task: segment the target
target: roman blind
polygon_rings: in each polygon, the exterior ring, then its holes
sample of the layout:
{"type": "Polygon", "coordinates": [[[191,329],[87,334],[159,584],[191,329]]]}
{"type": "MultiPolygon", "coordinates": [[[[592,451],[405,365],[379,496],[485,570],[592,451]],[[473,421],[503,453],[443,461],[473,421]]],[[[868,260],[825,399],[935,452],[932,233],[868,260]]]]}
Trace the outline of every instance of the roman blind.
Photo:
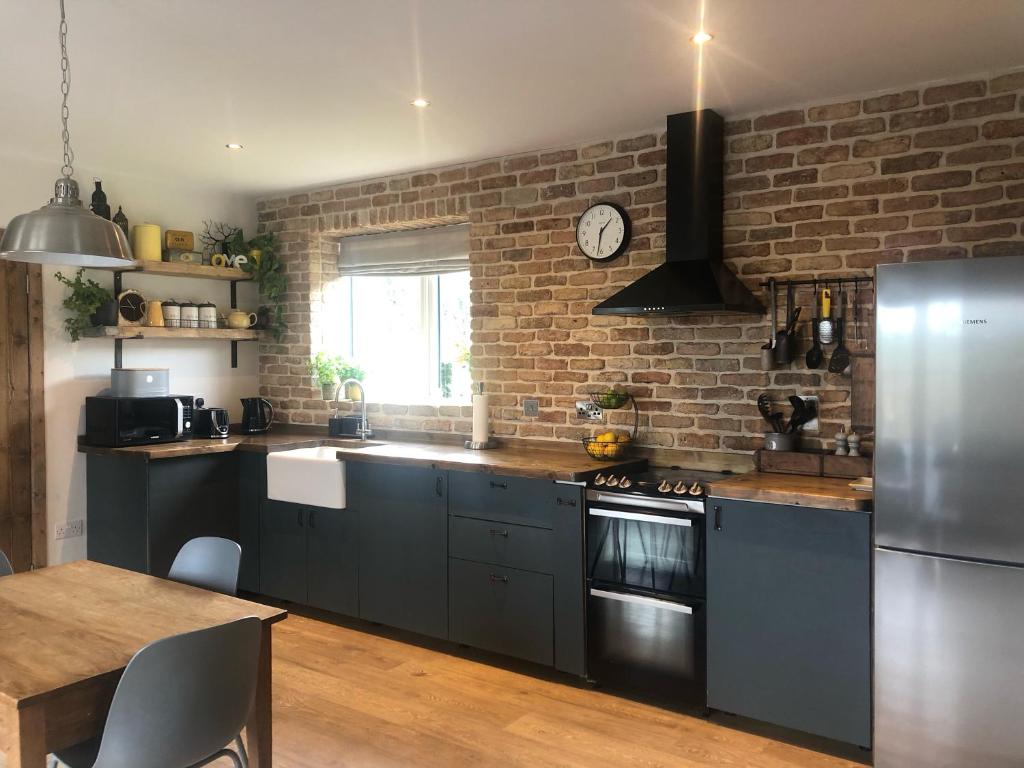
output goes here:
{"type": "Polygon", "coordinates": [[[344,237],[340,241],[339,274],[345,276],[432,275],[469,270],[469,224],[457,224],[420,229],[344,237]]]}

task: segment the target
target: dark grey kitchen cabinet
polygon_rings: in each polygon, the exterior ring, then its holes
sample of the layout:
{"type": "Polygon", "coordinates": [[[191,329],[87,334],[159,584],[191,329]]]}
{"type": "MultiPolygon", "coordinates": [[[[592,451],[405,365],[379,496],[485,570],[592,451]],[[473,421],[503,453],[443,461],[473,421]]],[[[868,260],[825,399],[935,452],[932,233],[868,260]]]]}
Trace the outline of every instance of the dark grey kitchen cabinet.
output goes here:
{"type": "Polygon", "coordinates": [[[456,559],[451,559],[451,638],[461,643],[550,666],[554,665],[553,579],[551,575],[456,559]]]}
{"type": "Polygon", "coordinates": [[[307,558],[306,519],[309,511],[306,506],[267,499],[263,501],[260,513],[260,592],[265,595],[297,603],[305,603],[307,596],[307,558]]]}
{"type": "Polygon", "coordinates": [[[359,552],[359,529],[357,516],[347,509],[343,510],[307,507],[306,527],[307,537],[307,604],[317,608],[351,616],[358,616],[359,552]]]}
{"type": "Polygon", "coordinates": [[[239,579],[239,590],[255,593],[259,592],[260,505],[266,496],[266,463],[264,455],[257,453],[238,453],[238,478],[239,542],[242,548],[239,579]]]}
{"type": "Polygon", "coordinates": [[[863,746],[870,746],[871,712],[870,514],[711,498],[708,502],[707,571],[708,707],[863,746]]]}
{"type": "Polygon", "coordinates": [[[349,510],[331,509],[264,499],[260,514],[260,592],[269,596],[338,613],[354,616],[358,614],[358,528],[355,515],[349,510]]]}
{"type": "Polygon", "coordinates": [[[346,492],[348,508],[358,514],[359,590],[359,616],[364,619],[438,638],[448,638],[448,596],[447,473],[431,468],[349,461],[346,466],[346,492]]]}
{"type": "Polygon", "coordinates": [[[452,471],[449,476],[450,498],[450,639],[472,646],[540,663],[581,676],[585,674],[585,607],[583,545],[583,495],[581,487],[544,480],[452,471]]]}
{"type": "Polygon", "coordinates": [[[165,578],[179,549],[190,539],[201,536],[217,536],[239,541],[238,486],[237,457],[233,454],[212,454],[155,460],[138,455],[89,453],[87,457],[87,504],[88,532],[87,555],[92,560],[165,578]]]}

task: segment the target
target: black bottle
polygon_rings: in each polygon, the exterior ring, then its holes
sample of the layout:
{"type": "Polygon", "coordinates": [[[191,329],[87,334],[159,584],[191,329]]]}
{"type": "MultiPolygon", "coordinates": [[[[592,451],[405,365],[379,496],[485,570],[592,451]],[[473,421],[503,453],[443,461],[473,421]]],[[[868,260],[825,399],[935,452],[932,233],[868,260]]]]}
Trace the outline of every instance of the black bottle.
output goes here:
{"type": "Polygon", "coordinates": [[[102,184],[101,180],[95,180],[95,190],[92,195],[90,209],[95,214],[107,220],[111,220],[111,210],[108,204],[106,195],[102,189],[102,184]]]}
{"type": "Polygon", "coordinates": [[[121,228],[124,232],[126,237],[129,237],[129,223],[127,217],[123,212],[121,206],[119,206],[118,211],[113,218],[113,222],[121,228]]]}

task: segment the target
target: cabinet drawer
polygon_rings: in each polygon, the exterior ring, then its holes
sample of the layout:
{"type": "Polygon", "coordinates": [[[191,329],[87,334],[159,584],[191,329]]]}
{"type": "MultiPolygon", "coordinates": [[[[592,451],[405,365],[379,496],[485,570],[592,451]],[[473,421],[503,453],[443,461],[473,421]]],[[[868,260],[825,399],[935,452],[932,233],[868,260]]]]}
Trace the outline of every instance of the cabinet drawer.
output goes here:
{"type": "Polygon", "coordinates": [[[456,642],[551,666],[554,662],[553,595],[552,576],[457,559],[450,559],[451,638],[456,642]]]}
{"type": "Polygon", "coordinates": [[[553,566],[551,552],[553,533],[546,529],[456,516],[450,519],[450,553],[452,557],[551,574],[553,566]]]}
{"type": "Polygon", "coordinates": [[[579,487],[559,485],[551,481],[475,473],[451,472],[449,483],[450,510],[453,515],[548,528],[554,527],[554,520],[558,514],[579,509],[579,487]]]}

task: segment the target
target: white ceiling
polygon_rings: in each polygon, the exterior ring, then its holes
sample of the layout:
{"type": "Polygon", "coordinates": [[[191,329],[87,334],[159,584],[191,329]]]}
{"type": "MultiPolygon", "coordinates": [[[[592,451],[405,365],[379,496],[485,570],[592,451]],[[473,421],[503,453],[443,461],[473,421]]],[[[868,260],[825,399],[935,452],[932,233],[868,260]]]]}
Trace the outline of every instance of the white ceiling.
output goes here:
{"type": "MultiPolygon", "coordinates": [[[[73,83],[71,102],[73,143],[82,165],[250,193],[276,191],[618,135],[662,125],[665,114],[695,106],[696,52],[688,38],[698,26],[701,2],[685,0],[66,0],[73,83]],[[433,102],[429,110],[415,110],[408,101],[421,94],[433,102]],[[240,153],[223,149],[230,140],[246,145],[240,153]]],[[[959,75],[1024,66],[1024,1],[1013,0],[706,0],[706,27],[716,39],[704,49],[704,103],[730,116],[959,75]]],[[[59,160],[57,0],[0,0],[0,153],[18,152],[59,160]]]]}

